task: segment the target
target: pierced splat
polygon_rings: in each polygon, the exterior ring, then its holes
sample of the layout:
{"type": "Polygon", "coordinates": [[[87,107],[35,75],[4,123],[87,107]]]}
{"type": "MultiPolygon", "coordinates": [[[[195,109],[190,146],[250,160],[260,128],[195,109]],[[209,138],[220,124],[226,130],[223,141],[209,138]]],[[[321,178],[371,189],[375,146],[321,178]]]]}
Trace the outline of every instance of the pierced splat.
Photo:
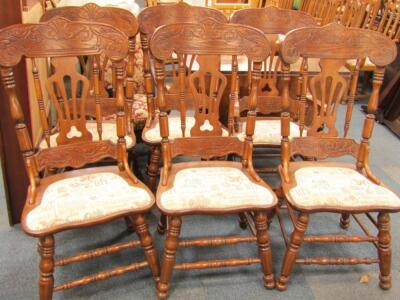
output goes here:
{"type": "Polygon", "coordinates": [[[331,59],[321,59],[320,61],[321,73],[310,80],[310,90],[313,97],[313,108],[314,106],[313,118],[311,127],[308,131],[308,135],[319,136],[337,136],[338,132],[335,126],[337,111],[340,101],[343,97],[346,90],[347,92],[347,82],[339,73],[340,68],[345,64],[345,60],[331,59]]]}
{"type": "Polygon", "coordinates": [[[196,58],[199,65],[199,70],[190,75],[189,78],[190,88],[193,95],[195,117],[196,121],[194,125],[191,129],[191,136],[211,136],[222,135],[222,128],[219,121],[219,107],[222,95],[227,85],[227,78],[219,71],[220,67],[220,56],[216,55],[200,55],[196,58]]]}
{"type": "Polygon", "coordinates": [[[281,61],[278,55],[279,44],[275,43],[277,39],[277,35],[268,35],[269,40],[274,42],[271,42],[271,54],[269,58],[263,62],[263,68],[264,71],[260,81],[258,93],[259,96],[279,96],[279,91],[277,86],[278,78],[278,73],[281,63],[281,61]]]}
{"type": "Polygon", "coordinates": [[[47,79],[46,86],[49,96],[56,109],[60,130],[59,134],[56,140],[58,145],[92,140],[92,136],[86,127],[86,118],[85,105],[89,90],[90,84],[89,80],[84,76],[78,73],[76,69],[78,64],[78,59],[75,57],[69,57],[67,58],[52,58],[52,65],[54,68],[54,74],[47,79]],[[71,90],[71,94],[69,96],[67,90],[71,90]]]}

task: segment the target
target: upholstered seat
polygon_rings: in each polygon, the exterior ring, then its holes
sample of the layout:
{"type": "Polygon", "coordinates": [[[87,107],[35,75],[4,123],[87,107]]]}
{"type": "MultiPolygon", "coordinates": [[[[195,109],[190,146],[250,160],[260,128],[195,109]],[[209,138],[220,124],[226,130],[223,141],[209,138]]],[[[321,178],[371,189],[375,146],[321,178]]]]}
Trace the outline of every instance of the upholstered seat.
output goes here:
{"type": "MultiPolygon", "coordinates": [[[[116,122],[102,122],[102,140],[109,140],[114,143],[117,143],[118,135],[117,137],[116,122]]],[[[94,121],[89,121],[85,124],[88,130],[92,135],[93,141],[98,141],[99,137],[97,129],[97,123],[94,121]]],[[[132,148],[135,144],[135,140],[131,136],[127,135],[125,138],[127,146],[127,148],[132,148]]],[[[50,147],[57,147],[57,141],[58,133],[50,135],[50,147]]],[[[44,149],[47,148],[47,144],[45,140],[42,140],[39,146],[40,149],[44,149]]],[[[72,134],[78,135],[79,133],[78,131],[72,134]]]]}
{"type": "MultiPolygon", "coordinates": [[[[143,140],[153,143],[157,143],[161,142],[160,128],[158,121],[152,127],[143,131],[143,140]]],[[[180,117],[168,117],[169,127],[169,139],[172,139],[182,137],[181,121],[180,117]]],[[[191,128],[195,125],[195,117],[186,117],[186,123],[185,136],[189,138],[191,128]]],[[[227,130],[223,128],[223,135],[228,136],[227,130]]]]}
{"type": "Polygon", "coordinates": [[[34,232],[41,231],[45,231],[50,228],[58,227],[72,223],[78,223],[90,221],[126,212],[145,209],[151,207],[154,200],[151,194],[145,188],[130,185],[126,179],[113,172],[107,171],[101,171],[103,172],[86,174],[74,177],[62,179],[49,184],[43,192],[40,204],[29,212],[25,218],[25,225],[28,230],[34,232]]]}
{"type": "Polygon", "coordinates": [[[174,176],[170,175],[170,182],[171,188],[161,189],[157,195],[158,206],[164,211],[170,212],[177,211],[213,211],[246,208],[251,207],[266,208],[270,207],[276,203],[276,198],[272,191],[261,183],[257,183],[246,174],[239,163],[223,162],[216,162],[214,167],[212,162],[207,162],[205,167],[194,167],[193,163],[184,163],[188,167],[180,168],[179,165],[173,166],[171,172],[177,172],[174,176]]]}
{"type": "Polygon", "coordinates": [[[297,185],[289,190],[290,199],[294,205],[303,208],[324,208],[334,207],[344,209],[355,209],[363,207],[384,209],[385,208],[400,208],[400,200],[398,196],[387,188],[373,183],[354,169],[342,167],[326,166],[311,166],[297,169],[294,173],[295,180],[297,185]]]}
{"type": "MultiPolygon", "coordinates": [[[[269,119],[265,120],[256,120],[255,132],[253,138],[253,143],[256,145],[280,145],[282,136],[281,135],[281,123],[280,119],[269,119]]],[[[300,136],[300,131],[299,126],[295,123],[291,121],[290,128],[291,138],[300,136]]],[[[246,129],[243,125],[242,131],[237,135],[242,142],[246,136],[246,129]]],[[[303,135],[306,135],[306,130],[304,130],[303,135]]]]}

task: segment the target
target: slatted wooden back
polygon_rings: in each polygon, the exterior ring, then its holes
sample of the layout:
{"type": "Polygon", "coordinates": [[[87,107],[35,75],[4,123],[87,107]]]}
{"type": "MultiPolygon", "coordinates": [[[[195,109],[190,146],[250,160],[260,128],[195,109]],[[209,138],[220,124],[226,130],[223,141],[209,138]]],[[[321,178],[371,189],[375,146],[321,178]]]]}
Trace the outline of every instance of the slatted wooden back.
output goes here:
{"type": "Polygon", "coordinates": [[[160,123],[164,161],[168,165],[173,157],[177,155],[186,155],[207,158],[235,153],[249,159],[252,136],[254,132],[258,84],[260,77],[261,63],[270,55],[270,44],[262,32],[254,28],[242,25],[220,23],[212,21],[207,21],[202,23],[178,23],[162,26],[153,35],[150,44],[151,51],[156,59],[157,100],[161,111],[160,116],[160,123]],[[239,55],[244,55],[254,62],[254,67],[249,104],[250,108],[248,115],[246,131],[247,137],[245,142],[240,142],[233,135],[233,112],[235,99],[236,81],[231,81],[230,88],[227,84],[226,75],[221,73],[220,68],[221,55],[227,55],[232,56],[232,79],[237,76],[237,67],[235,58],[239,55]],[[174,139],[173,143],[169,142],[167,106],[164,89],[164,73],[163,62],[171,58],[174,52],[177,56],[179,63],[180,85],[180,114],[183,138],[174,139]],[[191,137],[185,136],[186,110],[184,103],[185,93],[184,67],[183,59],[184,55],[195,55],[200,69],[189,76],[190,91],[193,95],[193,101],[195,124],[190,130],[191,137]],[[223,131],[219,119],[219,106],[222,94],[227,87],[231,95],[229,106],[229,137],[222,136],[223,131]]]}
{"type": "MultiPolygon", "coordinates": [[[[320,58],[321,73],[309,80],[306,73],[302,82],[309,87],[313,98],[314,111],[311,127],[307,130],[307,135],[328,136],[337,136],[336,117],[339,102],[348,88],[348,84],[339,71],[349,59],[364,59],[368,57],[377,66],[374,79],[374,85],[369,108],[372,114],[376,109],[378,100],[377,95],[383,77],[384,67],[394,59],[396,51],[391,42],[384,36],[377,32],[355,28],[347,28],[337,23],[333,23],[319,28],[305,28],[292,31],[282,44],[282,51],[283,59],[288,63],[292,63],[301,57],[306,59],[313,58],[320,58]]],[[[345,121],[344,134],[347,134],[352,111],[353,99],[348,100],[348,114],[345,121]]],[[[356,87],[356,78],[352,78],[349,95],[354,98],[356,87]]],[[[307,90],[303,89],[302,99],[305,99],[307,90]]]]}
{"type": "MultiPolygon", "coordinates": [[[[119,30],[109,25],[97,23],[74,22],[61,18],[54,18],[47,22],[36,24],[23,24],[10,26],[0,30],[0,57],[1,75],[10,105],[10,112],[15,123],[20,148],[25,159],[29,174],[37,176],[38,172],[46,168],[77,167],[108,157],[117,158],[122,162],[125,158],[125,133],[124,92],[122,84],[124,69],[123,60],[128,52],[128,40],[126,35],[119,30]],[[52,103],[56,109],[59,125],[59,134],[56,140],[59,146],[37,151],[33,147],[15,91],[17,87],[14,79],[13,68],[23,57],[28,59],[47,58],[51,59],[54,71],[45,83],[46,89],[52,103]],[[89,79],[78,71],[78,63],[77,56],[89,55],[97,55],[102,53],[111,59],[116,70],[117,87],[116,96],[116,105],[118,136],[118,145],[105,141],[94,142],[91,134],[86,127],[86,100],[89,94],[89,79]]],[[[47,124],[47,117],[43,102],[43,93],[38,76],[35,81],[40,118],[43,119],[43,124],[47,124]]],[[[46,140],[49,144],[49,128],[44,127],[46,140]]],[[[94,81],[98,83],[98,73],[94,71],[94,81]]],[[[100,114],[102,108],[97,106],[100,114]]],[[[98,88],[94,91],[98,96],[98,88]]]]}
{"type": "Polygon", "coordinates": [[[255,0],[239,1],[232,1],[230,4],[229,1],[209,0],[210,1],[210,5],[209,7],[219,10],[228,18],[236,11],[243,9],[253,8],[257,8],[259,5],[259,1],[255,0]]]}
{"type": "Polygon", "coordinates": [[[345,1],[343,0],[305,0],[301,2],[300,11],[304,11],[316,18],[319,24],[324,25],[333,21],[337,13],[341,6],[345,1]]]}
{"type": "MultiPolygon", "coordinates": [[[[126,109],[130,119],[132,118],[131,113],[132,109],[133,97],[135,92],[134,73],[136,36],[139,28],[137,20],[135,16],[127,10],[114,7],[101,7],[93,3],[89,3],[83,6],[69,6],[57,8],[45,12],[41,18],[41,22],[46,22],[55,17],[62,17],[72,21],[93,22],[108,24],[124,32],[129,38],[129,51],[127,61],[125,81],[126,91],[126,109]]],[[[83,57],[79,58],[85,75],[90,78],[91,88],[91,92],[94,88],[93,65],[96,64],[99,72],[99,90],[102,98],[109,98],[109,94],[105,87],[106,85],[106,73],[111,74],[113,96],[115,96],[116,86],[116,78],[115,69],[110,68],[110,59],[106,56],[97,55],[89,57],[86,64],[83,57]]],[[[115,99],[101,99],[104,117],[115,113],[115,99]]],[[[95,105],[90,100],[88,103],[88,113],[95,116],[95,105]]]]}
{"type": "Polygon", "coordinates": [[[393,40],[397,43],[400,41],[400,3],[397,1],[389,0],[385,5],[382,15],[381,20],[378,26],[378,31],[384,34],[393,40]]]}
{"type": "Polygon", "coordinates": [[[336,21],[345,26],[350,27],[369,28],[375,20],[377,15],[380,8],[381,0],[349,0],[343,2],[340,8],[337,12],[335,19],[336,21]]]}
{"type": "MultiPolygon", "coordinates": [[[[279,35],[285,35],[291,30],[303,27],[317,26],[315,19],[307,13],[289,9],[283,9],[272,6],[264,8],[243,9],[236,12],[231,16],[230,23],[241,24],[251,26],[261,30],[271,42],[271,58],[263,62],[263,73],[258,92],[259,99],[258,104],[258,111],[263,114],[268,114],[282,111],[282,109],[289,110],[289,103],[282,103],[282,98],[278,86],[278,74],[281,70],[281,60],[279,56],[280,46],[279,35]]],[[[243,98],[240,102],[240,112],[244,111],[248,109],[247,99],[243,98]]]]}
{"type": "MultiPolygon", "coordinates": [[[[227,20],[223,13],[214,9],[202,7],[191,6],[183,2],[176,4],[161,6],[156,6],[145,8],[138,16],[143,54],[143,65],[145,85],[149,116],[147,125],[151,123],[155,116],[155,112],[157,108],[157,103],[155,103],[153,93],[153,84],[151,70],[152,60],[152,56],[149,51],[148,42],[155,30],[160,26],[170,24],[181,22],[202,22],[206,20],[214,20],[221,23],[226,23],[227,20]]],[[[170,78],[169,83],[167,87],[165,96],[168,104],[173,109],[179,101],[179,86],[178,63],[175,57],[170,60],[165,62],[172,69],[168,74],[170,78]]],[[[191,72],[194,57],[185,56],[185,65],[187,65],[186,75],[191,72]]],[[[189,102],[191,103],[191,94],[187,93],[189,102]]]]}

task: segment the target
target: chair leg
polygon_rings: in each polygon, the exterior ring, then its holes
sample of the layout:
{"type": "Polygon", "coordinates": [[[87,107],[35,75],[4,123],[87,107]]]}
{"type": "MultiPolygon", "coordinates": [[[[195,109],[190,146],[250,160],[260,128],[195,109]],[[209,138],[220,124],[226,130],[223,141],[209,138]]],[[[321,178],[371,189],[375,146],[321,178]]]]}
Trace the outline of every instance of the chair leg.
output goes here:
{"type": "Polygon", "coordinates": [[[52,299],[54,283],[53,270],[54,272],[54,237],[51,235],[48,236],[40,237],[38,247],[38,251],[41,257],[39,267],[40,271],[39,286],[39,296],[40,300],[50,300],[52,299]]]}
{"type": "Polygon", "coordinates": [[[297,255],[300,247],[303,241],[303,239],[308,223],[309,219],[309,215],[305,213],[300,213],[294,231],[291,236],[290,244],[285,253],[285,256],[282,265],[281,273],[278,281],[276,284],[277,290],[284,291],[287,287],[287,283],[292,269],[295,264],[297,255]]]}
{"type": "Polygon", "coordinates": [[[247,223],[245,213],[241,212],[240,214],[239,212],[239,224],[240,228],[244,230],[245,229],[247,228],[247,223]]]}
{"type": "Polygon", "coordinates": [[[178,246],[180,230],[182,221],[180,217],[170,217],[169,222],[169,227],[167,233],[167,237],[165,241],[164,252],[160,279],[157,285],[157,295],[158,299],[166,299],[168,292],[169,288],[169,284],[176,258],[176,253],[178,246]]]}
{"type": "Polygon", "coordinates": [[[152,237],[148,229],[145,219],[143,215],[139,214],[132,217],[136,230],[136,232],[141,242],[145,257],[148,263],[152,273],[153,277],[156,282],[159,280],[160,272],[160,268],[157,253],[154,247],[152,237]]]}
{"type": "Polygon", "coordinates": [[[164,234],[167,228],[167,218],[165,214],[161,213],[159,221],[157,227],[157,232],[162,235],[164,234]]]}
{"type": "Polygon", "coordinates": [[[135,227],[134,223],[131,218],[132,217],[126,217],[124,218],[127,228],[127,230],[130,232],[135,232],[135,227]]]}
{"type": "Polygon", "coordinates": [[[378,254],[380,262],[379,261],[380,273],[379,279],[381,283],[379,284],[382,289],[386,290],[391,288],[391,245],[390,222],[390,217],[388,213],[378,213],[378,231],[379,229],[378,238],[378,254]]]}
{"type": "Polygon", "coordinates": [[[341,214],[340,225],[342,229],[348,229],[350,225],[350,214],[348,213],[343,213],[341,214]]]}
{"type": "Polygon", "coordinates": [[[151,150],[149,163],[147,168],[148,180],[147,184],[150,189],[154,192],[155,192],[156,188],[157,177],[159,170],[159,165],[161,157],[161,151],[159,146],[153,146],[151,150]]]}
{"type": "Polygon", "coordinates": [[[268,230],[267,218],[265,212],[255,212],[255,225],[257,233],[257,239],[259,256],[260,258],[264,276],[263,278],[264,282],[264,286],[269,289],[273,289],[275,286],[275,281],[273,273],[272,261],[272,257],[269,239],[268,230]]]}

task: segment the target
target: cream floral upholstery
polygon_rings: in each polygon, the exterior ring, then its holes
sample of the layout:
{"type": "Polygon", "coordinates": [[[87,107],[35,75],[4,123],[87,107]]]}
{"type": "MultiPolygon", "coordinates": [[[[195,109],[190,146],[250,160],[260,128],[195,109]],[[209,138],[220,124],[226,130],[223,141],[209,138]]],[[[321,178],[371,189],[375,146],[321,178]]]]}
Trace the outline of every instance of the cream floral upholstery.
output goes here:
{"type": "Polygon", "coordinates": [[[384,187],[376,185],[354,169],[338,167],[303,167],[294,172],[297,186],[290,190],[289,194],[291,198],[297,205],[309,208],[319,206],[332,206],[346,208],[356,208],[362,206],[369,206],[382,208],[387,207],[400,207],[400,199],[392,192],[384,187]]]}
{"type": "MultiPolygon", "coordinates": [[[[168,117],[169,127],[169,138],[172,139],[182,137],[181,121],[180,117],[168,117]]],[[[161,142],[161,139],[159,123],[157,123],[156,126],[148,130],[144,131],[144,138],[148,141],[156,143],[161,142]]],[[[195,118],[193,117],[186,117],[186,125],[185,136],[188,137],[190,136],[190,131],[193,126],[194,126],[195,122],[195,118]]],[[[223,129],[223,136],[228,136],[228,134],[227,130],[223,129]]]]}
{"type": "Polygon", "coordinates": [[[135,124],[139,126],[144,125],[148,117],[147,99],[145,94],[135,94],[134,96],[134,100],[132,106],[132,117],[135,124]]]}
{"type": "Polygon", "coordinates": [[[273,203],[275,198],[271,192],[266,188],[260,185],[253,183],[241,170],[231,167],[203,167],[199,168],[189,168],[178,171],[174,179],[172,188],[162,193],[159,199],[162,208],[169,210],[185,210],[208,209],[212,210],[256,206],[267,207],[273,203]]]}
{"type": "MultiPolygon", "coordinates": [[[[113,143],[117,143],[117,139],[118,141],[116,126],[115,122],[110,123],[104,122],[102,124],[103,129],[102,136],[102,140],[109,140],[113,143]]],[[[99,136],[97,130],[97,124],[94,120],[86,123],[86,127],[91,134],[94,141],[99,141],[99,136]]],[[[50,146],[54,147],[58,146],[56,140],[58,136],[58,132],[50,136],[50,146]]],[[[128,134],[125,138],[128,149],[134,146],[134,140],[128,134]]],[[[44,139],[39,146],[40,149],[43,149],[47,148],[47,144],[44,139]]],[[[80,135],[77,130],[75,135],[80,135]]]]}
{"type": "Polygon", "coordinates": [[[108,172],[102,172],[100,173],[83,175],[65,179],[50,184],[44,192],[41,202],[38,206],[28,213],[26,217],[26,224],[29,229],[33,231],[40,231],[51,227],[58,226],[74,222],[81,222],[98,218],[131,210],[146,208],[152,204],[152,198],[147,191],[141,188],[129,185],[125,179],[114,173],[108,172]]]}
{"type": "MultiPolygon", "coordinates": [[[[256,123],[255,132],[253,136],[253,143],[257,145],[258,144],[273,145],[280,145],[282,136],[281,135],[281,123],[280,119],[272,119],[268,120],[257,120],[256,123]]],[[[290,130],[291,138],[300,136],[300,130],[298,125],[294,122],[290,122],[290,130]]],[[[246,136],[245,130],[246,132],[246,126],[244,125],[241,132],[238,134],[238,138],[243,142],[246,136]]],[[[306,135],[306,130],[304,130],[303,135],[306,135]]]]}

